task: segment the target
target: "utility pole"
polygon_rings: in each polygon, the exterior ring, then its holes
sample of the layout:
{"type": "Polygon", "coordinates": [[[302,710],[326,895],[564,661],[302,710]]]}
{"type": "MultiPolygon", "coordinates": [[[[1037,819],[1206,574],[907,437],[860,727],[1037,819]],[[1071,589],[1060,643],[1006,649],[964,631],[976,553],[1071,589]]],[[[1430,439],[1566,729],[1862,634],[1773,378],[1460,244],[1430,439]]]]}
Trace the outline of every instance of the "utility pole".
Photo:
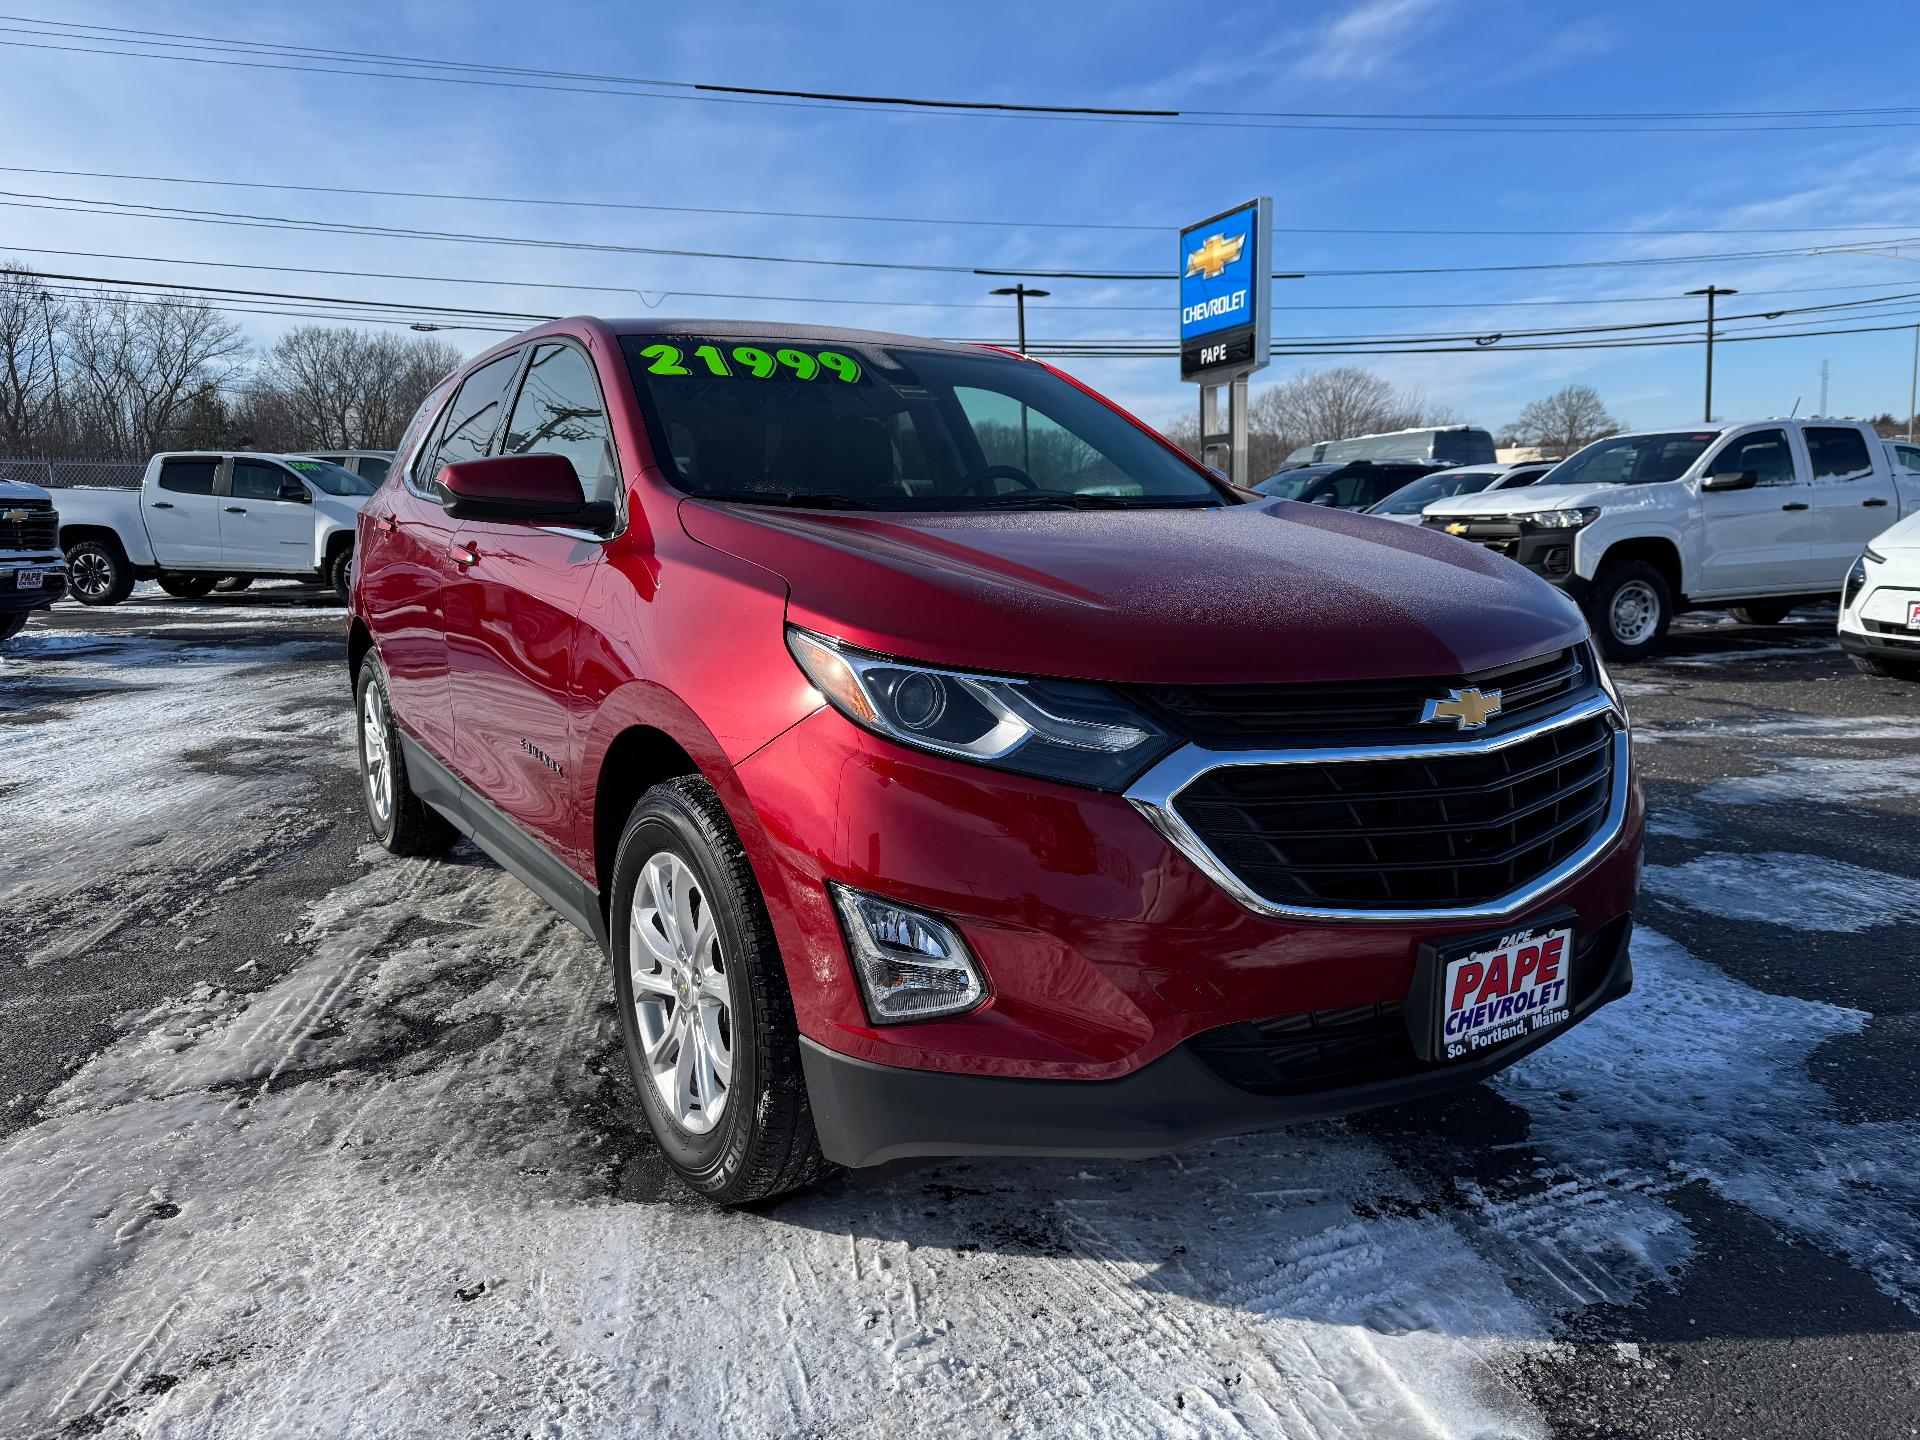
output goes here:
{"type": "Polygon", "coordinates": [[[1910,390],[1909,419],[1906,438],[1911,443],[1915,438],[1915,414],[1917,406],[1916,402],[1920,400],[1920,323],[1915,326],[1915,337],[1913,366],[1910,378],[1910,390]]]}
{"type": "Polygon", "coordinates": [[[1736,289],[1710,286],[1685,292],[1690,296],[1705,296],[1707,304],[1705,382],[1705,410],[1703,421],[1710,424],[1712,420],[1713,358],[1715,301],[1717,297],[1733,295],[1739,293],[1736,289]]]}
{"type": "Polygon", "coordinates": [[[1821,366],[1820,391],[1820,399],[1817,414],[1825,418],[1829,413],[1829,399],[1830,359],[1823,358],[1821,366]]]}
{"type": "Polygon", "coordinates": [[[1045,290],[1026,287],[1023,283],[1018,283],[1014,286],[998,288],[989,293],[996,296],[1012,296],[1016,298],[1018,339],[1017,349],[1024,354],[1026,348],[1026,331],[1024,315],[1024,303],[1026,298],[1045,298],[1051,293],[1045,290]]]}
{"type": "Polygon", "coordinates": [[[65,427],[64,410],[60,393],[59,355],[53,329],[48,295],[43,289],[40,294],[46,331],[48,361],[52,385],[55,420],[58,434],[61,439],[65,439],[65,427]]]}

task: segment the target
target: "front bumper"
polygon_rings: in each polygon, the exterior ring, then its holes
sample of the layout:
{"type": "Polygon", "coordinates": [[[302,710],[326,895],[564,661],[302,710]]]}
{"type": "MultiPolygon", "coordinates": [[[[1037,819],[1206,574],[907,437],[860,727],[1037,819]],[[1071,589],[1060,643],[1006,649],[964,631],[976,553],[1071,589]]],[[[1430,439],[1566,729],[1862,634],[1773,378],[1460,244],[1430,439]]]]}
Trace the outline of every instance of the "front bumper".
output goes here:
{"type": "Polygon", "coordinates": [[[1403,1054],[1386,1044],[1352,1083],[1285,1089],[1236,1083],[1234,1066],[1223,1069],[1218,1056],[1234,1053],[1237,1036],[1201,1035],[1120,1079],[1086,1082],[955,1075],[899,1068],[857,1060],[803,1039],[802,1062],[822,1151],[835,1163],[857,1167],[914,1157],[981,1155],[1134,1157],[1158,1154],[1202,1141],[1424,1099],[1481,1082],[1631,990],[1630,920],[1622,916],[1598,936],[1576,973],[1574,1013],[1568,1023],[1465,1063],[1419,1061],[1409,1035],[1403,1054]]]}
{"type": "Polygon", "coordinates": [[[15,614],[49,606],[65,594],[67,587],[67,570],[64,558],[58,555],[41,557],[18,558],[10,557],[0,561],[0,614],[15,614]],[[18,573],[28,570],[42,571],[44,575],[42,586],[34,590],[20,590],[17,584],[18,573]]]}
{"type": "Polygon", "coordinates": [[[1423,527],[1451,534],[1503,555],[1569,594],[1577,602],[1584,602],[1592,582],[1576,573],[1575,548],[1578,529],[1540,530],[1510,521],[1436,516],[1423,519],[1423,527]]]}
{"type": "Polygon", "coordinates": [[[1903,555],[1898,566],[1882,561],[1872,567],[1865,584],[1845,601],[1839,618],[1838,639],[1847,653],[1920,665],[1920,632],[1906,624],[1909,606],[1920,601],[1920,577],[1916,577],[1914,563],[1903,555]]]}

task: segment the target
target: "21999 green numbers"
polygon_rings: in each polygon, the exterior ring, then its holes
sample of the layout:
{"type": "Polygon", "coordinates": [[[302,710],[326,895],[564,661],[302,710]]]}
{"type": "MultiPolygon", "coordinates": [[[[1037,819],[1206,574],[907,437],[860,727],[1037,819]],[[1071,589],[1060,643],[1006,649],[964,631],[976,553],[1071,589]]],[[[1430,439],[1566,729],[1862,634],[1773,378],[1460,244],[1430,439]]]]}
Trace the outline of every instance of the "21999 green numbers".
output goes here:
{"type": "Polygon", "coordinates": [[[683,347],[663,343],[646,346],[640,353],[649,360],[648,373],[655,376],[682,377],[704,374],[725,379],[742,374],[766,380],[784,371],[803,381],[824,377],[850,384],[859,382],[862,367],[852,357],[833,351],[810,352],[792,348],[777,348],[771,351],[749,346],[737,346],[724,353],[713,344],[701,344],[691,351],[691,359],[683,347]]]}

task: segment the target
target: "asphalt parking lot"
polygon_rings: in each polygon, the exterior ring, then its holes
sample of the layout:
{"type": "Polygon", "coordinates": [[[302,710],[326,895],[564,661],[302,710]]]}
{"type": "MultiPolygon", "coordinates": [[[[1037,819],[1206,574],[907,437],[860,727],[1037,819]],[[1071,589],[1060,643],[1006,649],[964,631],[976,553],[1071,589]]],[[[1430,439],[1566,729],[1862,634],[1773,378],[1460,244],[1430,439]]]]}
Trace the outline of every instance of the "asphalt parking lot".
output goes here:
{"type": "Polygon", "coordinates": [[[963,1162],[845,1175],[755,1213],[718,1213],[680,1191],[650,1149],[616,1047],[605,964],[584,940],[478,853],[401,863],[369,845],[358,807],[338,607],[316,590],[277,586],[187,603],[144,594],[112,612],[59,606],[0,660],[0,1251],[0,1432],[9,1435],[889,1435],[943,1433],[1382,1436],[1899,1436],[1920,1434],[1920,1041],[1913,974],[1920,923],[1920,688],[1857,675],[1833,641],[1830,609],[1766,629],[1690,616],[1659,661],[1622,670],[1652,822],[1632,996],[1483,1087],[1451,1100],[1199,1148],[1155,1162],[963,1162]]]}

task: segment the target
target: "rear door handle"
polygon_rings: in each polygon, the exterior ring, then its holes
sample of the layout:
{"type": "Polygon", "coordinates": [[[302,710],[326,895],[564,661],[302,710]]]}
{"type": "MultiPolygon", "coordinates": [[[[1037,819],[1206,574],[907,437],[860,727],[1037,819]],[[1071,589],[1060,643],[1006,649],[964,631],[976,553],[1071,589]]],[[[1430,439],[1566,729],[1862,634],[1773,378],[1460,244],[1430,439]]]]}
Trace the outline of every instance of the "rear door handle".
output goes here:
{"type": "Polygon", "coordinates": [[[476,549],[470,545],[456,541],[450,545],[449,552],[457,564],[464,568],[477,563],[480,557],[476,549]]]}
{"type": "Polygon", "coordinates": [[[1807,503],[1799,502],[1793,502],[1782,505],[1783,511],[1805,511],[1810,508],[1807,503]]]}
{"type": "Polygon", "coordinates": [[[225,508],[225,513],[242,514],[247,513],[245,507],[230,506],[225,508]]]}
{"type": "Polygon", "coordinates": [[[175,508],[172,502],[151,502],[151,508],[160,509],[170,509],[175,508]]]}
{"type": "Polygon", "coordinates": [[[1861,502],[1864,507],[1886,507],[1890,502],[1884,498],[1872,498],[1861,502]]]}

